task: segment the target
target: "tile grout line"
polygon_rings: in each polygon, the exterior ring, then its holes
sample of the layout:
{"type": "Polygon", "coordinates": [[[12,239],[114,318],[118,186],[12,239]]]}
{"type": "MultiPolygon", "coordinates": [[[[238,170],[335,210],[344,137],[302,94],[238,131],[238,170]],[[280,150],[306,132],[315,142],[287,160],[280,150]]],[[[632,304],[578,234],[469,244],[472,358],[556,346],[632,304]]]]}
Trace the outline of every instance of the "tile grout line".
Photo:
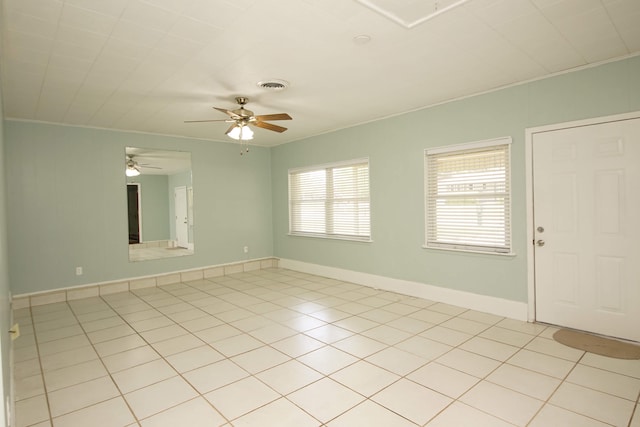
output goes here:
{"type": "MultiPolygon", "coordinates": [[[[389,291],[373,290],[369,292],[362,292],[362,297],[357,300],[352,297],[348,299],[340,298],[331,293],[324,293],[329,289],[336,288],[343,283],[349,283],[334,280],[320,281],[307,280],[305,278],[313,277],[325,280],[319,276],[298,276],[282,274],[269,280],[265,274],[256,275],[251,272],[244,272],[237,275],[223,276],[229,279],[217,281],[213,278],[197,280],[197,282],[208,281],[218,289],[223,288],[230,291],[223,293],[213,293],[214,289],[203,290],[204,286],[193,285],[188,282],[183,282],[155,287],[153,292],[144,289],[122,292],[121,294],[127,293],[146,306],[148,310],[152,310],[159,315],[149,319],[162,318],[166,319],[172,323],[166,326],[161,326],[143,331],[139,331],[131,325],[137,322],[129,320],[126,316],[141,311],[121,312],[130,304],[114,305],[116,301],[111,298],[107,299],[100,295],[96,298],[115,314],[109,317],[117,317],[126,325],[144,342],[146,347],[150,347],[160,360],[171,366],[173,371],[196,392],[196,397],[163,409],[156,413],[151,414],[147,418],[155,416],[185,403],[202,397],[230,426],[236,420],[260,409],[282,398],[286,399],[290,403],[311,417],[317,420],[318,419],[302,407],[290,400],[288,396],[317,382],[326,379],[340,384],[364,399],[353,406],[334,416],[325,423],[328,423],[347,413],[363,403],[368,401],[380,406],[413,423],[414,421],[388,407],[381,404],[371,398],[402,380],[406,380],[444,396],[452,401],[437,412],[427,421],[427,425],[433,420],[457,402],[494,417],[502,418],[485,410],[468,405],[459,399],[465,395],[480,383],[485,382],[489,383],[526,397],[540,401],[542,404],[525,424],[528,425],[535,420],[545,406],[551,405],[550,400],[563,384],[568,383],[567,379],[585,357],[585,352],[575,361],[567,359],[533,349],[524,348],[537,338],[554,341],[542,335],[549,328],[547,327],[534,334],[524,332],[499,325],[506,319],[502,318],[491,323],[480,321],[462,316],[476,311],[467,309],[455,314],[451,314],[444,311],[428,310],[433,306],[440,303],[435,302],[431,304],[418,307],[407,303],[405,299],[406,295],[397,294],[400,298],[389,299],[384,297],[394,293],[389,291]],[[204,397],[205,393],[201,393],[171,364],[167,358],[175,354],[179,354],[191,350],[187,348],[165,356],[153,346],[182,336],[189,336],[198,339],[205,346],[217,351],[214,343],[225,339],[209,342],[195,334],[201,330],[193,332],[181,324],[186,321],[176,321],[171,316],[191,310],[196,310],[206,315],[201,317],[211,316],[221,322],[221,326],[225,325],[235,329],[240,333],[233,336],[246,336],[259,342],[261,346],[242,351],[228,356],[220,352],[224,360],[232,363],[248,375],[248,376],[216,388],[210,391],[218,390],[247,378],[253,378],[275,392],[279,397],[266,403],[254,407],[248,412],[239,415],[231,421],[210,402],[204,397]],[[373,363],[373,365],[394,375],[399,376],[394,381],[379,389],[369,396],[331,377],[336,373],[361,362],[372,363],[366,359],[387,349],[394,348],[400,344],[416,338],[426,339],[452,348],[434,357],[425,358],[411,350],[396,349],[420,358],[425,362],[416,368],[401,375],[382,366],[373,363]],[[477,380],[474,384],[456,398],[452,398],[437,390],[408,378],[412,374],[430,364],[437,364],[465,374],[470,375],[464,371],[439,363],[438,359],[456,349],[467,352],[474,355],[495,361],[499,364],[480,378],[473,375],[477,380]],[[559,380],[559,382],[544,401],[538,398],[488,380],[494,372],[504,365],[513,366],[534,373],[559,380]],[[291,361],[295,361],[320,374],[319,378],[285,394],[279,392],[261,379],[256,376],[261,373],[282,365],[291,361]],[[573,364],[570,370],[561,379],[531,369],[510,364],[509,361],[524,349],[530,352],[569,362],[573,364]],[[354,357],[354,361],[326,374],[299,360],[303,356],[324,348],[331,348],[354,357]],[[244,368],[232,359],[238,356],[249,353],[260,348],[268,348],[287,356],[287,360],[268,367],[254,373],[244,368]],[[275,340],[263,339],[254,336],[252,332],[259,329],[247,329],[234,325],[252,317],[267,319],[277,325],[292,329],[293,335],[275,340]],[[460,348],[475,338],[480,338],[498,344],[516,348],[515,352],[503,360],[487,356],[481,352],[460,348]],[[276,348],[273,344],[297,336],[304,336],[319,341],[322,345],[317,348],[307,351],[294,357],[276,348]],[[370,319],[361,315],[379,310],[399,316],[395,319],[413,319],[429,326],[425,329],[417,332],[388,325],[388,321],[383,322],[370,319]],[[322,324],[306,329],[291,328],[286,322],[290,319],[272,319],[265,315],[279,310],[289,310],[298,316],[291,318],[306,317],[318,320],[322,324]],[[372,353],[365,352],[351,353],[348,349],[344,350],[335,345],[354,337],[366,338],[384,346],[372,353]],[[525,344],[515,345],[485,336],[480,335],[493,328],[497,328],[526,335],[530,337],[525,344]],[[439,327],[464,334],[469,336],[455,345],[448,344],[444,342],[420,335],[436,327],[439,327]],[[204,306],[193,305],[194,300],[188,296],[202,293],[231,305],[233,308],[214,313],[205,311],[204,306]],[[363,334],[381,326],[385,326],[407,334],[407,336],[399,341],[392,344],[363,334]],[[142,336],[143,332],[152,331],[177,324],[186,334],[159,340],[152,343],[142,336]],[[329,325],[347,331],[349,335],[335,340],[330,337],[323,339],[319,339],[307,334],[311,331],[325,327],[329,325]],[[340,310],[340,306],[375,297],[386,300],[385,304],[372,306],[367,305],[367,310],[354,313],[348,311],[340,310]],[[465,332],[442,325],[448,321],[456,318],[476,323],[485,327],[481,330],[473,333],[465,332]],[[284,301],[293,299],[305,300],[296,306],[298,306],[322,300],[327,302],[325,306],[315,311],[298,311],[284,301]],[[411,315],[427,310],[447,316],[446,320],[435,323],[411,317],[411,315]],[[356,327],[352,329],[339,325],[339,322],[350,319],[360,319],[373,322],[377,324],[363,329],[356,327]],[[248,317],[242,317],[226,320],[217,316],[234,310],[246,310],[252,314],[248,317]],[[280,307],[276,310],[262,311],[253,311],[251,307],[267,303],[280,307]],[[178,305],[178,304],[185,304],[186,309],[166,312],[162,308],[178,305]],[[397,304],[412,307],[416,310],[405,311],[401,306],[390,308],[397,304]],[[245,296],[250,301],[255,298],[256,302],[246,305],[242,305],[245,296]],[[268,283],[268,280],[277,281],[287,287],[282,288],[274,283],[268,283]],[[259,293],[250,291],[259,288],[269,290],[259,293]],[[159,293],[163,293],[167,298],[153,297],[159,293]],[[286,292],[295,289],[304,289],[304,292],[286,292]],[[165,300],[175,300],[175,303],[163,304],[165,300]],[[184,293],[186,287],[194,292],[184,293]],[[243,297],[230,298],[237,293],[243,297]],[[332,297],[343,300],[343,302],[332,300],[332,297]],[[267,284],[255,284],[262,281],[267,281],[267,284]],[[345,317],[340,318],[341,314],[336,312],[345,313],[345,317]],[[253,280],[251,276],[263,278],[253,280]],[[267,298],[263,298],[262,295],[271,295],[267,298]],[[307,281],[308,283],[296,283],[300,281],[307,281]],[[285,280],[282,276],[291,277],[285,280]],[[230,297],[225,300],[224,295],[230,297]],[[325,312],[321,316],[319,312],[325,312]]],[[[80,327],[104,369],[123,399],[136,422],[140,422],[106,365],[102,356],[96,351],[96,344],[90,339],[85,324],[104,319],[96,319],[81,321],[78,316],[82,314],[72,301],[65,301],[65,308],[73,314],[75,321],[80,327]]],[[[37,337],[35,315],[31,306],[28,311],[33,325],[36,350],[50,421],[53,421],[49,398],[49,392],[44,377],[44,368],[37,337]]],[[[640,403],[640,393],[630,414],[631,421],[640,403]]],[[[592,368],[632,378],[634,377],[599,367],[592,368]]],[[[617,397],[606,392],[583,385],[587,389],[617,397]]],[[[584,414],[562,408],[562,409],[587,418],[594,419],[584,414]]],[[[218,362],[213,362],[184,372],[186,373],[218,362]]],[[[151,385],[159,383],[165,379],[144,386],[135,390],[140,390],[151,385]]],[[[92,332],[110,329],[111,326],[91,331],[92,332]]],[[[126,349],[113,354],[119,354],[132,349],[126,349]]],[[[358,292],[351,289],[342,293],[358,292]]],[[[117,337],[103,342],[119,339],[121,337],[117,337]]],[[[138,364],[126,369],[142,365],[138,364]]],[[[73,413],[83,408],[73,410],[73,413]]],[[[364,288],[361,284],[358,288],[364,288]]]]}
{"type": "MultiPolygon", "coordinates": [[[[204,396],[179,372],[171,363],[169,363],[163,355],[159,353],[151,343],[140,334],[136,329],[132,327],[128,320],[121,316],[111,304],[100,296],[101,299],[130,327],[135,331],[135,334],[139,336],[159,357],[159,359],[163,360],[180,378],[194,390],[197,396],[187,401],[190,401],[204,396]]],[[[113,382],[120,392],[121,396],[127,405],[137,423],[140,424],[141,421],[133,410],[117,382],[113,378],[110,372],[106,366],[105,367],[113,382]]],[[[180,402],[173,406],[166,408],[159,412],[150,415],[149,418],[178,406],[186,402],[180,402]]],[[[164,379],[154,383],[148,384],[138,389],[132,390],[129,393],[143,389],[152,385],[157,384],[168,379],[164,379]]],[[[143,300],[136,294],[134,292],[128,291],[153,309],[159,312],[156,307],[151,306],[148,302],[143,300]]],[[[203,399],[228,422],[230,421],[206,399],[203,399]]],[[[176,322],[174,324],[178,325],[188,333],[191,334],[191,332],[187,330],[176,322]]],[[[168,318],[165,314],[160,312],[163,316],[168,318]]],[[[98,355],[102,362],[102,356],[98,355]]],[[[204,346],[208,344],[203,341],[204,346]]]]}

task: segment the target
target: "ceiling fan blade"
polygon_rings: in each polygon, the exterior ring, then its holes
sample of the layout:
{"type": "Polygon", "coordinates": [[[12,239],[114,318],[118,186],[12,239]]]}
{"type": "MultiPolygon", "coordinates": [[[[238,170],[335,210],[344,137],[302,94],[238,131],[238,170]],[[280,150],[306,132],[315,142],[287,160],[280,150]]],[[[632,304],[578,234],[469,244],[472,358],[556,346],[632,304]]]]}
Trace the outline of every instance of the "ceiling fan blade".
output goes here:
{"type": "Polygon", "coordinates": [[[254,117],[259,121],[278,120],[292,120],[292,117],[290,116],[286,113],[278,113],[276,114],[258,115],[254,117]]]}
{"type": "Polygon", "coordinates": [[[242,118],[242,117],[232,111],[225,109],[217,107],[212,107],[215,109],[226,114],[232,118],[233,119],[238,119],[242,118]]]}
{"type": "Polygon", "coordinates": [[[252,125],[269,130],[281,133],[287,130],[287,128],[269,123],[258,120],[258,121],[250,123],[252,124],[252,125]]]}
{"type": "Polygon", "coordinates": [[[233,120],[227,119],[221,119],[217,120],[185,120],[184,123],[189,123],[206,122],[230,122],[233,120]]]}

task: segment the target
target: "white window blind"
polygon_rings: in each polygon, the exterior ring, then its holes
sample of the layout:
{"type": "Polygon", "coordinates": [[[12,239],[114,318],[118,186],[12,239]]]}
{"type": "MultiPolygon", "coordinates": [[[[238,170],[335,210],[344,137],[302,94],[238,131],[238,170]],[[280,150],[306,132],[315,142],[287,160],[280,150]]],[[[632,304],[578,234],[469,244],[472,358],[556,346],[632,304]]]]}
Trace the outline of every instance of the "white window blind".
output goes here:
{"type": "Polygon", "coordinates": [[[289,170],[289,210],[290,234],[366,241],[370,240],[369,159],[360,159],[351,161],[300,169],[289,170]]]}
{"type": "Polygon", "coordinates": [[[511,137],[501,139],[430,150],[425,150],[426,247],[498,253],[511,253],[510,150],[511,137]]]}

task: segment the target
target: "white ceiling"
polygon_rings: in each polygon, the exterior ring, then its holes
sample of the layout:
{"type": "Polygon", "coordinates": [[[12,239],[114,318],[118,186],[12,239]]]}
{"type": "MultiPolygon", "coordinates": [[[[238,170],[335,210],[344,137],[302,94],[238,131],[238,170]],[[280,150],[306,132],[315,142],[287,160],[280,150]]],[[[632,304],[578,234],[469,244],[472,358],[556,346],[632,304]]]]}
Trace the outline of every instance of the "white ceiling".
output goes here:
{"type": "Polygon", "coordinates": [[[508,85],[640,52],[640,0],[472,0],[410,28],[368,6],[394,5],[404,13],[414,8],[424,14],[425,5],[440,2],[431,0],[37,0],[2,0],[2,77],[5,117],[11,118],[193,137],[229,142],[226,123],[182,123],[186,120],[225,119],[224,115],[211,107],[235,108],[234,96],[249,96],[248,108],[258,114],[288,112],[294,120],[274,122],[290,129],[282,134],[255,128],[254,145],[273,146],[508,85]],[[257,86],[257,81],[283,79],[291,83],[284,91],[270,91],[257,86]],[[369,43],[357,43],[359,34],[371,37],[369,43]]]}

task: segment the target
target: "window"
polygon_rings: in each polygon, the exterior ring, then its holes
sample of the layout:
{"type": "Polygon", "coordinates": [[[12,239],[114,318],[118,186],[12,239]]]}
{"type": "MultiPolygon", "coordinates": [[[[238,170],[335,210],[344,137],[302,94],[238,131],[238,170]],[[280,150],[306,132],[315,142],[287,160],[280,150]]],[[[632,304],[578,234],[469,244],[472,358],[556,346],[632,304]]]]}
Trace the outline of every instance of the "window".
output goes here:
{"type": "Polygon", "coordinates": [[[366,241],[370,239],[369,159],[360,159],[347,162],[289,170],[289,232],[293,235],[298,235],[366,241]]]}
{"type": "Polygon", "coordinates": [[[425,247],[507,254],[511,252],[510,152],[511,137],[493,140],[425,150],[425,183],[426,239],[425,247]]]}

